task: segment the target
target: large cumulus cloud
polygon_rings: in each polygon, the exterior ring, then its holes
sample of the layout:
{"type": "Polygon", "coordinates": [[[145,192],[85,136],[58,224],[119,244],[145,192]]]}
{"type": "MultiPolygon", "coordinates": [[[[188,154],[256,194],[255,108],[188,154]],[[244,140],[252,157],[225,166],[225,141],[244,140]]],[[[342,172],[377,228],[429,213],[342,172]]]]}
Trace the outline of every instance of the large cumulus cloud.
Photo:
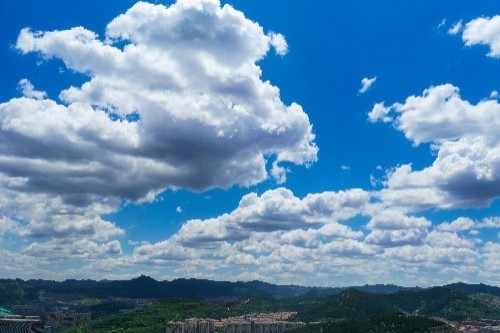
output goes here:
{"type": "MultiPolygon", "coordinates": [[[[35,52],[45,59],[56,58],[62,60],[68,69],[88,76],[89,80],[81,86],[68,88],[60,92],[59,100],[51,99],[25,79],[19,81],[24,97],[15,98],[0,104],[0,195],[23,199],[25,195],[41,196],[38,205],[46,198],[55,198],[61,210],[54,215],[63,216],[67,210],[72,217],[83,209],[92,210],[96,204],[106,207],[91,214],[91,219],[96,220],[102,212],[118,209],[121,200],[139,202],[152,199],[160,192],[170,188],[186,188],[198,190],[236,185],[249,186],[268,179],[269,161],[273,164],[273,174],[278,174],[280,183],[286,179],[286,169],[279,164],[287,162],[306,166],[316,161],[318,151],[308,117],[297,103],[286,105],[281,101],[279,89],[261,78],[261,71],[256,62],[262,59],[273,46],[279,55],[287,53],[287,43],[282,35],[272,32],[266,34],[262,27],[228,5],[221,7],[218,0],[180,0],[169,7],[140,2],[108,24],[104,38],[82,27],[52,31],[35,31],[25,27],[18,36],[16,47],[23,54],[35,52]]],[[[32,216],[17,209],[17,220],[39,221],[43,216],[32,216]]],[[[0,208],[2,215],[10,217],[13,209],[0,208]]],[[[43,222],[50,225],[62,223],[52,218],[43,222]]],[[[105,222],[95,222],[93,226],[97,227],[105,222]]]]}

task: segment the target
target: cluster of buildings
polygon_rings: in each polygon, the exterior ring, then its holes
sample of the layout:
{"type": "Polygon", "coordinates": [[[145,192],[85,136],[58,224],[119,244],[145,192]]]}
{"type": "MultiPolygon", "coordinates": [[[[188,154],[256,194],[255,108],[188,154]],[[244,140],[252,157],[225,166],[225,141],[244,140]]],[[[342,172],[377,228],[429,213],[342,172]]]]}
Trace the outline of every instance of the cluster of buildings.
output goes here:
{"type": "Polygon", "coordinates": [[[500,332],[500,320],[496,320],[482,319],[483,320],[469,321],[464,321],[457,325],[456,329],[461,332],[468,332],[466,333],[473,332],[500,332]]]}
{"type": "Polygon", "coordinates": [[[30,316],[26,317],[18,316],[2,316],[0,319],[0,333],[47,333],[44,321],[40,319],[40,317],[30,316]]]}
{"type": "Polygon", "coordinates": [[[158,299],[154,298],[133,298],[115,297],[111,297],[109,298],[113,301],[121,302],[132,306],[137,309],[138,308],[143,308],[151,305],[158,299]]]}
{"type": "Polygon", "coordinates": [[[204,319],[193,318],[182,322],[170,322],[167,324],[166,333],[212,333],[216,332],[233,333],[281,333],[304,326],[304,323],[298,322],[291,322],[287,320],[296,315],[296,312],[280,312],[278,313],[261,313],[251,314],[235,317],[224,318],[220,320],[204,319]]]}
{"type": "Polygon", "coordinates": [[[47,313],[45,317],[45,324],[56,329],[64,328],[68,328],[75,327],[90,323],[91,319],[91,313],[61,312],[50,312],[52,313],[47,313]]]}
{"type": "Polygon", "coordinates": [[[55,329],[74,327],[89,323],[91,319],[90,313],[74,313],[70,312],[64,313],[65,312],[46,313],[44,317],[36,316],[29,316],[15,315],[5,311],[4,313],[0,313],[0,333],[53,333],[55,329]]]}

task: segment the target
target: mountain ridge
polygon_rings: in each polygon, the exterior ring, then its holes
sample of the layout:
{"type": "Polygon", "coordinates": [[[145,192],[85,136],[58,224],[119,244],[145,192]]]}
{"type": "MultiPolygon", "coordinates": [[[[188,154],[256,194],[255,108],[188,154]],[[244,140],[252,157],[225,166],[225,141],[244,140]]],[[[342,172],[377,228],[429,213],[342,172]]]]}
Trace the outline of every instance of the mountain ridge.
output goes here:
{"type": "MultiPolygon", "coordinates": [[[[16,279],[0,279],[0,301],[12,303],[17,301],[35,300],[41,291],[54,295],[69,295],[80,294],[86,297],[114,297],[137,298],[169,298],[173,297],[203,300],[224,297],[231,299],[242,297],[258,297],[270,299],[283,299],[297,297],[319,297],[339,294],[346,290],[353,289],[369,293],[386,294],[393,294],[402,291],[412,292],[428,290],[435,287],[424,288],[420,287],[403,287],[391,284],[381,284],[345,287],[316,287],[293,285],[279,285],[256,280],[250,281],[217,281],[205,279],[183,278],[160,281],[146,275],[142,275],[129,280],[81,280],[69,279],[62,281],[35,279],[28,280],[16,279]]],[[[454,283],[439,287],[445,288],[464,295],[484,293],[500,296],[500,287],[481,284],[454,283]]]]}

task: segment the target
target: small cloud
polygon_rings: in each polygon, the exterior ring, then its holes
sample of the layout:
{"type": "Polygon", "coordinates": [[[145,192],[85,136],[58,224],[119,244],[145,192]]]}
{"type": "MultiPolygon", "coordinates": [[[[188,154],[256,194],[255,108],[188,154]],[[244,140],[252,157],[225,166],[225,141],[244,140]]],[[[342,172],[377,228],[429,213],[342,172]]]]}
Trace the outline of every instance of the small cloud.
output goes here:
{"type": "Polygon", "coordinates": [[[473,236],[475,236],[479,235],[480,232],[477,230],[473,229],[469,231],[469,234],[473,236]]]}
{"type": "Polygon", "coordinates": [[[347,165],[342,165],[341,168],[341,170],[346,171],[350,171],[351,169],[351,167],[347,165]]]}
{"type": "Polygon", "coordinates": [[[457,22],[448,30],[448,34],[452,35],[456,35],[463,30],[463,25],[462,20],[461,20],[457,22]]]}
{"type": "Polygon", "coordinates": [[[376,168],[376,170],[380,170],[379,171],[383,169],[381,165],[377,165],[376,168]]]}
{"type": "Polygon", "coordinates": [[[129,240],[127,241],[129,245],[134,246],[136,246],[140,244],[138,243],[140,242],[136,241],[129,240]]]}
{"type": "Polygon", "coordinates": [[[446,223],[442,223],[436,227],[437,230],[442,231],[455,232],[471,230],[475,225],[474,221],[469,218],[460,217],[450,223],[444,222],[446,223]]]}
{"type": "Polygon", "coordinates": [[[149,242],[145,241],[138,241],[128,240],[127,242],[129,245],[134,247],[139,246],[144,246],[150,244],[149,242]]]}
{"type": "Polygon", "coordinates": [[[437,29],[439,29],[446,25],[446,21],[447,23],[446,19],[443,18],[441,22],[438,24],[437,29]]]}
{"type": "Polygon", "coordinates": [[[278,184],[282,184],[286,182],[287,178],[287,172],[289,172],[289,170],[279,165],[278,165],[277,161],[274,161],[273,166],[272,164],[271,174],[277,183],[278,184]]]}
{"type": "Polygon", "coordinates": [[[33,99],[40,100],[46,97],[46,92],[42,91],[38,91],[34,89],[34,87],[30,81],[26,79],[21,79],[18,84],[18,88],[22,93],[24,97],[33,99]]]}
{"type": "Polygon", "coordinates": [[[176,209],[176,212],[180,214],[184,211],[183,210],[179,205],[176,209]]]}
{"type": "Polygon", "coordinates": [[[274,47],[277,54],[283,56],[288,52],[288,45],[285,38],[282,34],[278,33],[270,32],[268,36],[269,36],[270,40],[270,44],[274,47]]]}
{"type": "Polygon", "coordinates": [[[490,95],[490,98],[495,99],[496,99],[500,98],[499,92],[495,90],[493,90],[490,95]]]}
{"type": "Polygon", "coordinates": [[[373,108],[371,112],[370,111],[368,115],[370,123],[371,122],[383,121],[385,123],[389,122],[393,119],[388,115],[391,111],[391,107],[386,107],[383,101],[380,103],[376,103],[373,108]]]}
{"type": "Polygon", "coordinates": [[[368,91],[373,84],[377,79],[376,75],[375,77],[371,78],[366,77],[361,80],[362,87],[360,88],[359,93],[362,94],[363,94],[368,91]]]}

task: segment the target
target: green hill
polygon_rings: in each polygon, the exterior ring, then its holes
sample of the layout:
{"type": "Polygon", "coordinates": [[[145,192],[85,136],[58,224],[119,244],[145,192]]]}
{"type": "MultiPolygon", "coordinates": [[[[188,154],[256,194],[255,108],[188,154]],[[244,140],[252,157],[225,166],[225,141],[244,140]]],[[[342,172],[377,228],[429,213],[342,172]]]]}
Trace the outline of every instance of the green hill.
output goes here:
{"type": "MultiPolygon", "coordinates": [[[[294,320],[306,322],[319,322],[324,333],[333,332],[431,332],[437,328],[447,330],[443,323],[429,318],[438,317],[450,320],[460,320],[486,318],[496,319],[500,317],[499,302],[496,296],[483,294],[470,297],[443,287],[437,287],[419,291],[401,291],[391,294],[381,294],[362,292],[356,289],[349,289],[335,295],[316,297],[297,297],[286,299],[274,300],[256,297],[246,297],[228,306],[222,307],[199,301],[180,299],[168,299],[159,301],[147,308],[130,313],[105,316],[95,321],[89,326],[73,332],[157,332],[164,328],[166,323],[171,320],[182,320],[193,317],[218,319],[224,317],[236,316],[249,313],[262,312],[295,311],[297,315],[294,320]]],[[[318,332],[314,325],[304,328],[296,333],[318,332]]]]}
{"type": "Polygon", "coordinates": [[[455,283],[444,286],[445,287],[466,295],[477,294],[483,293],[484,294],[489,294],[497,296],[500,296],[500,287],[491,286],[483,284],[473,284],[459,283],[455,283]]]}

